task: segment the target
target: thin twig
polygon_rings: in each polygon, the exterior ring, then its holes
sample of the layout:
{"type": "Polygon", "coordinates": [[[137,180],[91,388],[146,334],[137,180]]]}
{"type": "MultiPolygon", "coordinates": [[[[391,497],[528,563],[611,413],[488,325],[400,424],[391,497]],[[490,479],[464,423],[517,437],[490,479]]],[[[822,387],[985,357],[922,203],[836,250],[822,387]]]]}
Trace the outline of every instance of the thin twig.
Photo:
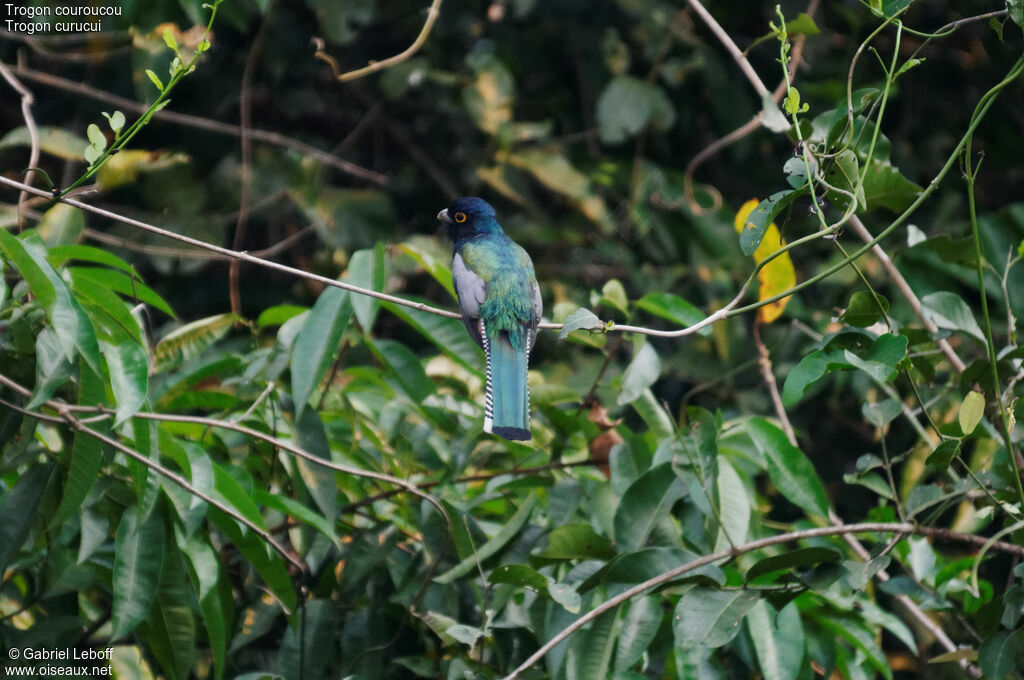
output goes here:
{"type": "Polygon", "coordinates": [[[794,447],[799,447],[792,425],[789,420],[779,392],[777,382],[775,378],[768,348],[761,339],[759,331],[761,324],[756,320],[753,326],[753,337],[759,356],[758,363],[762,376],[770,395],[776,414],[789,441],[794,447]]]}
{"type": "MultiPolygon", "coordinates": [[[[722,204],[722,197],[716,188],[708,186],[705,189],[712,197],[712,206],[708,208],[702,207],[696,199],[694,188],[694,176],[698,167],[725,148],[745,137],[761,127],[763,123],[764,111],[760,110],[752,119],[735,130],[716,140],[697,153],[688,163],[684,171],[684,196],[690,211],[697,215],[704,215],[718,210],[722,204]]],[[[789,67],[791,80],[795,80],[798,69],[801,63],[807,35],[799,35],[793,43],[793,50],[789,67]]],[[[777,104],[786,91],[786,82],[784,78],[771,94],[772,100],[777,104]]],[[[810,0],[805,13],[813,17],[821,0],[810,0]]]]}
{"type": "Polygon", "coordinates": [[[343,73],[342,74],[335,59],[323,51],[324,45],[323,40],[319,38],[313,38],[313,43],[316,49],[314,56],[330,65],[335,78],[341,82],[353,80],[390,67],[405,61],[414,55],[425,43],[440,13],[440,8],[443,0],[434,0],[427,11],[427,17],[421,30],[412,44],[404,51],[391,57],[378,61],[372,61],[365,67],[343,73]]]}
{"type": "MultiPolygon", "coordinates": [[[[7,407],[34,418],[57,424],[63,424],[121,452],[173,482],[201,500],[230,516],[251,529],[264,540],[287,561],[300,572],[305,570],[305,565],[275,540],[271,534],[227,505],[197,488],[183,477],[113,438],[90,428],[74,416],[69,408],[56,402],[46,402],[49,406],[57,411],[61,416],[52,416],[41,412],[29,410],[0,398],[0,403],[7,407]]],[[[10,388],[12,381],[0,374],[0,380],[10,388]]]]}
{"type": "MultiPolygon", "coordinates": [[[[82,232],[83,235],[100,242],[134,251],[157,256],[218,261],[229,261],[233,258],[203,250],[197,250],[142,244],[132,240],[119,237],[86,227],[82,232]]],[[[263,249],[251,251],[251,255],[262,258],[273,256],[287,249],[303,238],[313,233],[316,229],[308,225],[273,245],[263,249]]]]}
{"type": "MultiPolygon", "coordinates": [[[[632,598],[658,586],[665,584],[701,567],[725,560],[733,559],[741,555],[768,547],[796,541],[829,536],[841,536],[859,533],[904,533],[910,535],[921,533],[921,528],[911,523],[859,523],[800,530],[756,540],[734,548],[713,553],[691,561],[655,576],[607,600],[582,616],[555,635],[503,680],[512,680],[541,660],[549,652],[578,630],[600,616],[632,598]]],[[[1024,548],[1013,546],[1011,553],[1024,552],[1024,548]]],[[[959,533],[956,537],[969,536],[959,533]]]]}
{"type": "MultiPolygon", "coordinates": [[[[24,181],[27,185],[31,186],[33,181],[32,176],[39,161],[40,147],[37,127],[31,110],[34,100],[32,93],[19,81],[6,65],[0,62],[0,74],[21,97],[21,106],[22,114],[30,139],[30,154],[24,181]]],[[[29,193],[23,190],[19,195],[18,206],[18,221],[19,231],[23,226],[24,215],[23,211],[25,202],[29,193]]]]}
{"type": "Polygon", "coordinates": [[[747,58],[728,34],[701,3],[697,0],[687,0],[689,4],[707,25],[730,54],[741,70],[750,82],[759,96],[763,98],[772,95],[769,91],[752,66],[747,58]]]}
{"type": "MultiPolygon", "coordinates": [[[[241,249],[248,224],[249,202],[252,181],[251,160],[252,151],[251,134],[251,89],[253,74],[271,18],[275,2],[271,0],[264,12],[260,26],[252,43],[244,65],[239,95],[240,141],[241,162],[240,167],[240,193],[239,206],[232,243],[233,250],[241,249]]],[[[236,259],[229,263],[229,297],[232,311],[238,318],[242,318],[242,308],[240,286],[240,262],[236,259]]]]}
{"type": "MultiPolygon", "coordinates": [[[[936,334],[939,330],[932,320],[924,314],[921,302],[899,270],[879,243],[875,243],[870,250],[880,262],[890,278],[910,305],[912,310],[921,321],[927,331],[932,334],[936,334]]],[[[936,343],[958,374],[965,370],[966,366],[945,338],[941,338],[936,343]]],[[[853,214],[848,221],[855,233],[866,243],[872,242],[873,236],[857,216],[853,214]]]]}
{"type": "MultiPolygon", "coordinates": [[[[291,149],[351,175],[383,186],[389,181],[387,176],[367,169],[303,142],[272,131],[252,129],[248,132],[252,140],[291,149]]],[[[10,70],[21,77],[38,83],[78,94],[108,103],[123,110],[144,113],[148,108],[132,100],[76,82],[24,67],[16,66],[10,70]]],[[[155,119],[237,137],[242,135],[240,126],[192,115],[179,113],[168,109],[163,109],[152,114],[155,119]]]]}
{"type": "MultiPolygon", "coordinates": [[[[939,625],[926,614],[917,603],[905,594],[900,594],[895,598],[921,626],[930,632],[947,652],[955,651],[957,646],[939,625]]],[[[868,550],[851,534],[843,534],[844,540],[864,562],[868,562],[873,558],[868,550]]],[[[972,664],[965,659],[960,661],[960,665],[971,677],[976,678],[981,676],[980,671],[972,664]]],[[[883,568],[876,572],[874,577],[883,583],[889,580],[890,576],[883,568]]],[[[829,519],[834,526],[846,526],[836,513],[830,511],[829,519]]],[[[974,535],[962,534],[955,540],[961,540],[965,542],[974,542],[974,535]]],[[[927,536],[930,528],[913,525],[918,532],[927,536]]],[[[987,539],[983,537],[976,537],[982,539],[982,543],[987,539]]],[[[897,532],[902,535],[906,532],[897,532]]]]}

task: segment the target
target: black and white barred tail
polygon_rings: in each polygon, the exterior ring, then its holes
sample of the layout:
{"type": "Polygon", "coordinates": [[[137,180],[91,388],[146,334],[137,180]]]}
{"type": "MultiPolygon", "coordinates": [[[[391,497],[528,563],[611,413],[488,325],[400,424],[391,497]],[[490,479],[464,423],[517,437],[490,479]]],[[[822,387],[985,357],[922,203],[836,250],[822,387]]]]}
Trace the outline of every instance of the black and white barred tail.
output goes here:
{"type": "Polygon", "coordinates": [[[479,325],[482,346],[486,357],[486,385],[484,430],[510,440],[530,440],[528,369],[529,349],[532,345],[534,330],[528,330],[525,345],[521,350],[513,347],[506,332],[501,331],[493,341],[489,338],[482,321],[479,325]]]}

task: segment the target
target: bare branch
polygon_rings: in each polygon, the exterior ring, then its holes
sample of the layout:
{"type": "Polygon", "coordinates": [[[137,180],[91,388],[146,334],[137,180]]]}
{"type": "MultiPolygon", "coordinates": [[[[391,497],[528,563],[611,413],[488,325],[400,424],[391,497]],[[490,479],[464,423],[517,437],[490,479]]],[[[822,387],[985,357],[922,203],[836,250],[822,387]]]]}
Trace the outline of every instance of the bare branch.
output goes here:
{"type": "Polygon", "coordinates": [[[330,65],[335,78],[341,82],[353,80],[390,67],[405,61],[414,55],[425,43],[440,13],[440,7],[443,0],[434,0],[427,11],[427,17],[421,30],[412,44],[401,53],[380,61],[372,61],[365,67],[343,73],[342,74],[335,59],[323,51],[324,44],[321,38],[313,38],[312,42],[316,49],[314,56],[330,65]]]}
{"type": "Polygon", "coordinates": [[[771,94],[746,57],[729,35],[698,0],[687,0],[689,4],[707,25],[731,55],[752,85],[759,96],[763,98],[771,94]]]}
{"type": "MultiPolygon", "coordinates": [[[[22,114],[30,139],[30,156],[25,176],[24,183],[31,186],[33,178],[34,168],[38,165],[40,150],[39,137],[35,121],[31,110],[34,100],[32,93],[19,81],[3,62],[0,62],[0,74],[21,97],[21,106],[22,114]]],[[[19,195],[18,206],[18,220],[19,228],[23,227],[24,214],[23,210],[25,202],[28,196],[28,192],[23,190],[19,195]]]]}
{"type": "MultiPolygon", "coordinates": [[[[387,185],[388,177],[300,141],[275,132],[252,128],[248,133],[253,140],[294,150],[300,153],[353,176],[382,185],[387,185]]],[[[146,111],[146,107],[132,100],[79,83],[21,66],[14,66],[11,70],[22,78],[105,102],[124,110],[142,113],[146,111]]],[[[239,126],[197,116],[162,109],[152,114],[155,119],[237,137],[241,137],[242,131],[239,126]]]]}
{"type": "MultiPolygon", "coordinates": [[[[871,251],[877,258],[897,288],[910,305],[916,316],[920,319],[926,330],[933,334],[937,333],[939,329],[931,320],[924,315],[921,302],[880,244],[876,243],[872,246],[871,251]]],[[[942,338],[937,341],[938,346],[954,368],[958,374],[965,370],[966,366],[946,339],[942,338]]],[[[870,243],[874,240],[872,235],[856,215],[851,215],[849,223],[860,238],[866,243],[870,243]]]]}
{"type": "MultiPolygon", "coordinates": [[[[767,547],[796,541],[829,536],[841,536],[860,533],[922,534],[921,528],[911,523],[859,523],[800,530],[759,539],[740,546],[701,557],[674,568],[639,584],[609,599],[585,614],[554,636],[503,680],[512,680],[538,662],[555,647],[588,623],[632,598],[658,586],[663,585],[703,566],[730,559],[767,547]]],[[[1003,543],[1009,553],[1024,555],[1024,547],[1003,543]]],[[[946,535],[950,540],[962,540],[973,542],[973,536],[964,534],[946,535]]]]}

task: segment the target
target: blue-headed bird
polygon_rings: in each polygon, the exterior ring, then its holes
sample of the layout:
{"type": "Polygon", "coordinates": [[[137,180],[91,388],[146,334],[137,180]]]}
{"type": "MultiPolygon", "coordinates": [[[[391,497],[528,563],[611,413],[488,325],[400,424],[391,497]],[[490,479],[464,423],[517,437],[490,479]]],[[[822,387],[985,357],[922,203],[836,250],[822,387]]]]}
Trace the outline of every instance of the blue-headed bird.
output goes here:
{"type": "Polygon", "coordinates": [[[510,239],[498,223],[494,209],[481,198],[465,197],[456,200],[438,215],[454,245],[452,267],[453,281],[464,323],[470,334],[484,351],[486,359],[486,385],[484,430],[510,440],[527,440],[531,438],[529,419],[528,358],[536,338],[537,327],[542,315],[542,302],[531,259],[524,249],[510,239]]]}

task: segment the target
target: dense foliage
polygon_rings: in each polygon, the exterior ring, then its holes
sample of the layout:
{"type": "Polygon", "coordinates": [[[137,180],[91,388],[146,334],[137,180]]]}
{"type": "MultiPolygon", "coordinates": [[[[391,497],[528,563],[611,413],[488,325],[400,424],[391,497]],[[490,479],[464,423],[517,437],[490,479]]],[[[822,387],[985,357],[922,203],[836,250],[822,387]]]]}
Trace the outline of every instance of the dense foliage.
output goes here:
{"type": "Polygon", "coordinates": [[[433,2],[301,0],[122,0],[99,34],[1,34],[0,172],[0,640],[6,649],[111,648],[117,678],[503,678],[602,678],[1019,677],[1024,660],[1024,505],[1018,396],[1024,393],[1024,351],[1017,345],[1024,290],[1024,104],[1021,0],[957,5],[896,0],[770,5],[708,3],[727,36],[717,36],[695,0],[433,2]],[[434,312],[456,307],[446,244],[433,216],[457,195],[482,195],[496,205],[504,228],[533,255],[549,321],[530,360],[534,441],[514,444],[482,433],[483,356],[458,320],[434,312]],[[403,52],[427,23],[421,48],[386,68],[340,83],[334,75],[403,52]],[[646,332],[694,327],[671,338],[646,332]],[[371,298],[350,286],[401,298],[371,298]]]}

